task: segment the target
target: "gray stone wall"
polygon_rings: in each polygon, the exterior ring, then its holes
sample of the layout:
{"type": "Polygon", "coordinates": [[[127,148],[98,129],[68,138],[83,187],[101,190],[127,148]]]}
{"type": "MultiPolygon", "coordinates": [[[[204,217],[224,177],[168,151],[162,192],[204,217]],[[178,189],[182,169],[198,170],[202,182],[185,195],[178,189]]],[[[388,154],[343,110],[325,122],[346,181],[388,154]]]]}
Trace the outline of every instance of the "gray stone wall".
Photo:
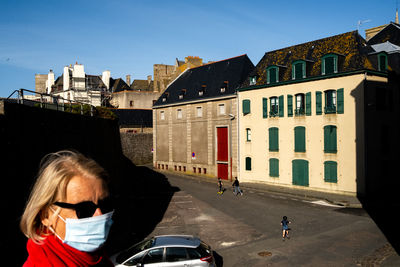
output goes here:
{"type": "Polygon", "coordinates": [[[153,133],[138,133],[120,132],[121,139],[121,143],[123,154],[135,164],[140,165],[153,162],[153,155],[152,151],[153,145],[153,133]]]}

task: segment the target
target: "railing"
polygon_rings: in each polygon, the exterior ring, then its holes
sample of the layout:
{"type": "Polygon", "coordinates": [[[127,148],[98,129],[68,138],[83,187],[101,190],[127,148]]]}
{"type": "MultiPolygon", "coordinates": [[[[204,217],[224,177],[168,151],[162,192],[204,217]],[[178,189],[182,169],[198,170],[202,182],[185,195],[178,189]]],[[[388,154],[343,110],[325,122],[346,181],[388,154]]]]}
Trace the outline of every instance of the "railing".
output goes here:
{"type": "Polygon", "coordinates": [[[305,115],[305,111],[304,108],[296,108],[295,111],[295,116],[298,116],[305,115]]]}
{"type": "Polygon", "coordinates": [[[330,106],[325,106],[325,114],[332,114],[336,113],[336,105],[328,105],[330,106]]]}
{"type": "Polygon", "coordinates": [[[94,110],[98,114],[98,110],[92,105],[83,102],[70,100],[57,96],[50,94],[45,93],[41,93],[21,88],[21,89],[15,91],[6,99],[9,100],[12,96],[17,93],[18,95],[17,99],[17,103],[32,106],[37,106],[38,103],[41,108],[46,108],[61,111],[67,112],[71,112],[78,111],[83,116],[85,112],[85,107],[90,107],[90,116],[94,116],[94,110]],[[33,93],[34,95],[25,96],[25,92],[33,93]],[[79,110],[76,108],[79,107],[79,110]]]}

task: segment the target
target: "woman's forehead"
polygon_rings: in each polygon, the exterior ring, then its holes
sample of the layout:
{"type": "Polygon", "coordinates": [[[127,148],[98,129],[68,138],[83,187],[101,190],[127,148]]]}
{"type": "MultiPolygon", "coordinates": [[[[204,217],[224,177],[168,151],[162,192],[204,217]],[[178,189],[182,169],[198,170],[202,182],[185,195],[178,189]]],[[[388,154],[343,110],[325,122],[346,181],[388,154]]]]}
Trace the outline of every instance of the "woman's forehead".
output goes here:
{"type": "Polygon", "coordinates": [[[97,202],[97,200],[102,198],[108,195],[108,193],[105,188],[102,180],[97,178],[78,176],[74,176],[69,182],[67,186],[66,194],[67,202],[72,203],[78,203],[82,201],[93,201],[97,202]]]}

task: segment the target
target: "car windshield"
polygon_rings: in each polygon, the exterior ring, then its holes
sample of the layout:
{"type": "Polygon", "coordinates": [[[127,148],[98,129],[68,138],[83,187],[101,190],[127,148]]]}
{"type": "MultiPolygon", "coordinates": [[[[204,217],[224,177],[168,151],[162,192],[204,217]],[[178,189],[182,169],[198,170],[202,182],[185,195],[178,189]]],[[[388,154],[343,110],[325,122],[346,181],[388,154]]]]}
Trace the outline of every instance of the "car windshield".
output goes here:
{"type": "Polygon", "coordinates": [[[152,247],[154,243],[154,238],[150,239],[148,239],[134,245],[126,250],[122,252],[117,256],[116,261],[119,263],[121,263],[128,259],[130,257],[142,251],[152,247]]]}

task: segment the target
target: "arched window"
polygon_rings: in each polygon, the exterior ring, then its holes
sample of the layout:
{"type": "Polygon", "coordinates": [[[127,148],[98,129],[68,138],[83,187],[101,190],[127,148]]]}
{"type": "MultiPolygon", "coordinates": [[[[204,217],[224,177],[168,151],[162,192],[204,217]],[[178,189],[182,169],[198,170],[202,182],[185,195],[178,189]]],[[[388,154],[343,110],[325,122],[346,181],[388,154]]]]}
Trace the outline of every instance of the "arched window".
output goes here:
{"type": "Polygon", "coordinates": [[[294,80],[303,79],[301,78],[306,78],[306,62],[303,60],[297,60],[292,63],[292,79],[294,80]]]}
{"type": "Polygon", "coordinates": [[[249,171],[253,168],[252,167],[251,157],[246,157],[245,160],[245,170],[249,171]]]}
{"type": "Polygon", "coordinates": [[[276,66],[269,66],[267,69],[267,84],[273,84],[279,82],[279,68],[276,66]]]}
{"type": "Polygon", "coordinates": [[[335,54],[328,54],[322,57],[321,66],[321,71],[322,75],[324,75],[336,73],[338,72],[338,56],[335,54]]]}
{"type": "Polygon", "coordinates": [[[327,153],[337,153],[337,127],[333,125],[326,125],[328,126],[324,126],[324,152],[327,153]]]}

